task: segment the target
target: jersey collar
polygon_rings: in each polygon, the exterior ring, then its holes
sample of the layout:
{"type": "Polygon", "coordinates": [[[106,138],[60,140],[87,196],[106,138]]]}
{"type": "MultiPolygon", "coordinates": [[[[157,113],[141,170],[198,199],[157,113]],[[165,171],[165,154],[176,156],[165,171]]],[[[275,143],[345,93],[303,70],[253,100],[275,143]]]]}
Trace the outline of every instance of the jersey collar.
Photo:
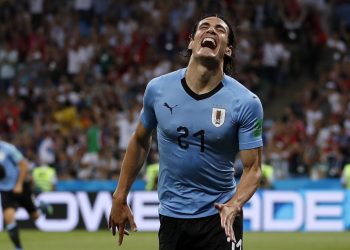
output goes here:
{"type": "Polygon", "coordinates": [[[188,85],[184,76],[181,80],[182,87],[183,87],[186,93],[196,100],[202,100],[210,97],[216,93],[224,86],[222,82],[219,83],[215,88],[208,92],[203,94],[198,94],[191,90],[188,85]]]}

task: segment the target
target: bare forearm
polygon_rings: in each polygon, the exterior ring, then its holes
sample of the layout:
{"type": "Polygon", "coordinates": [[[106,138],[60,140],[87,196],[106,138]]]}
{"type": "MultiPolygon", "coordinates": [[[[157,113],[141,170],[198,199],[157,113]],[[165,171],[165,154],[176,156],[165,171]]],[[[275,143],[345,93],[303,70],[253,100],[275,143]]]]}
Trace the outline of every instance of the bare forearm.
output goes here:
{"type": "Polygon", "coordinates": [[[234,204],[241,209],[243,206],[251,197],[254,194],[260,183],[261,175],[261,152],[262,148],[255,148],[257,149],[245,150],[240,152],[240,157],[244,167],[244,170],[240,182],[238,186],[235,194],[229,202],[229,203],[234,204]]]}
{"type": "Polygon", "coordinates": [[[234,203],[240,207],[241,209],[245,203],[251,198],[259,186],[261,175],[261,171],[260,167],[256,166],[257,167],[252,167],[248,169],[244,170],[239,184],[237,187],[236,193],[230,201],[230,203],[234,203]]]}
{"type": "Polygon", "coordinates": [[[137,139],[137,136],[134,134],[131,139],[128,146],[122,165],[121,171],[117,188],[113,195],[113,198],[125,200],[130,190],[132,184],[136,178],[136,177],[143,165],[146,157],[149,151],[151,138],[147,142],[143,142],[137,139]]]}

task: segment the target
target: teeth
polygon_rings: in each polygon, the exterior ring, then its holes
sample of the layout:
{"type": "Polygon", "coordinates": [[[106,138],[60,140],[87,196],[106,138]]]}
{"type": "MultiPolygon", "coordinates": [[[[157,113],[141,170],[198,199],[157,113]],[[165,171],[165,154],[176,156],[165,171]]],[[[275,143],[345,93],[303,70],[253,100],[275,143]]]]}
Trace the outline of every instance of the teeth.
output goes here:
{"type": "Polygon", "coordinates": [[[212,38],[207,37],[209,38],[204,38],[202,43],[204,43],[208,41],[208,42],[212,42],[215,46],[216,44],[216,43],[214,39],[212,38]]]}

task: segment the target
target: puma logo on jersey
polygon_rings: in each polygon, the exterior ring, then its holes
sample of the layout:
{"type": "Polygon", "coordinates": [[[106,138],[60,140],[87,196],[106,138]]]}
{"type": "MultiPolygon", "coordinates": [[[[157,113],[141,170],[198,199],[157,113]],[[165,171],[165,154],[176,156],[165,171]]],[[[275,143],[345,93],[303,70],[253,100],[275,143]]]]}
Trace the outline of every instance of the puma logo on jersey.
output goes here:
{"type": "Polygon", "coordinates": [[[163,105],[170,110],[171,114],[173,113],[173,109],[179,105],[175,105],[172,107],[167,103],[165,102],[163,105]]]}

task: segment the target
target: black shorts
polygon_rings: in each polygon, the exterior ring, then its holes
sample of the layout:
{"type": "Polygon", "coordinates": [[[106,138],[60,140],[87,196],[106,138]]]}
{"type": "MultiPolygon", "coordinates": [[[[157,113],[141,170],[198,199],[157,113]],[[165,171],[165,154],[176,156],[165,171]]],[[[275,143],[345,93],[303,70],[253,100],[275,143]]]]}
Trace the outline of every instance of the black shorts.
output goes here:
{"type": "Polygon", "coordinates": [[[20,194],[16,194],[11,191],[1,191],[1,204],[3,211],[7,208],[14,208],[21,207],[25,208],[28,213],[30,214],[36,211],[36,206],[35,208],[33,196],[31,190],[30,184],[26,182],[23,185],[23,192],[20,194]]]}
{"type": "Polygon", "coordinates": [[[236,217],[233,226],[234,231],[237,243],[227,242],[227,238],[224,230],[221,226],[220,214],[202,218],[190,219],[179,219],[160,215],[160,227],[158,235],[159,239],[159,249],[162,250],[234,250],[243,250],[243,212],[240,215],[236,217]]]}

